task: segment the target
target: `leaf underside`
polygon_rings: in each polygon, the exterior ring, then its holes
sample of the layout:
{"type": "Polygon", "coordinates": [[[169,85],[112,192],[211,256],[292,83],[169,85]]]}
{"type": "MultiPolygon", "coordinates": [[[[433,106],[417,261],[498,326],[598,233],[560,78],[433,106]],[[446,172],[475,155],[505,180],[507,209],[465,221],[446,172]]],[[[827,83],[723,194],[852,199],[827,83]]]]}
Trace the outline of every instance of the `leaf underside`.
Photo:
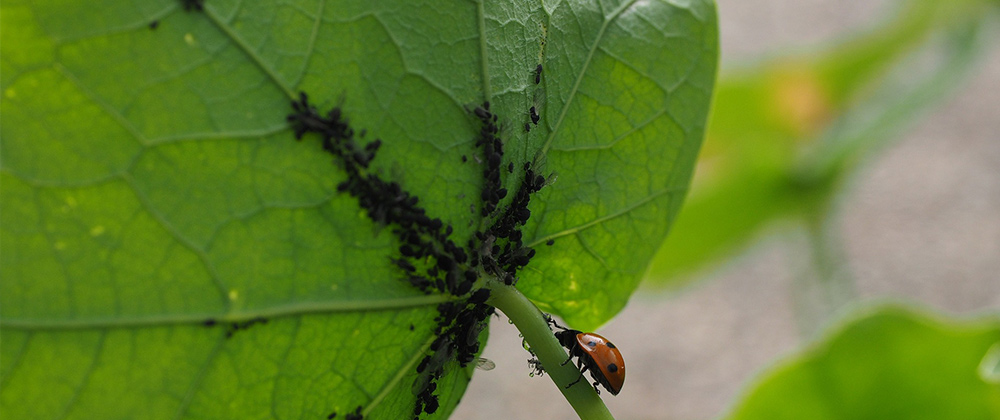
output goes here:
{"type": "MultiPolygon", "coordinates": [[[[304,91],[325,109],[341,103],[352,126],[384,142],[374,169],[418,196],[428,212],[453,225],[459,244],[481,227],[478,198],[482,180],[473,145],[478,126],[467,107],[489,99],[502,119],[509,163],[529,163],[558,178],[533,199],[524,241],[538,250],[517,286],[532,299],[584,329],[605,322],[623,306],[669,226],[685,192],[701,138],[715,74],[717,40],[715,8],[709,1],[510,4],[463,2],[265,2],[207,1],[202,12],[184,10],[180,1],[84,2],[5,1],[0,18],[2,113],[0,224],[0,326],[0,402],[5,418],[323,418],[334,411],[342,416],[361,406],[370,418],[401,418],[412,413],[414,368],[433,339],[435,306],[445,298],[412,290],[389,261],[398,246],[390,231],[376,228],[351,197],[335,192],[344,174],[313,142],[295,142],[285,119],[295,93],[304,91]],[[540,123],[525,132],[531,105],[539,109],[540,123]],[[534,70],[540,62],[545,68],[536,86],[534,70]]],[[[443,418],[458,402],[472,373],[455,367],[439,383],[443,418]]],[[[516,172],[504,183],[517,186],[516,172]]]]}

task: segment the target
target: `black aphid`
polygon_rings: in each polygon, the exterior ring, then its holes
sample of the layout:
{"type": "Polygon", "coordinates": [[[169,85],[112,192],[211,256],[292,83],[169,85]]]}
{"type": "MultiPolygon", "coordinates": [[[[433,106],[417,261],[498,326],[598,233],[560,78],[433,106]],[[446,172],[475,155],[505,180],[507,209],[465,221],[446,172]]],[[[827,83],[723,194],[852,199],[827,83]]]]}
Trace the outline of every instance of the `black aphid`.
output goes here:
{"type": "Polygon", "coordinates": [[[194,10],[198,11],[202,11],[203,9],[204,0],[182,0],[183,6],[186,11],[194,10]]]}
{"type": "Polygon", "coordinates": [[[362,406],[357,406],[354,412],[350,413],[345,416],[345,420],[363,420],[364,416],[361,413],[362,406]]]}
{"type": "Polygon", "coordinates": [[[535,106],[531,106],[529,110],[531,120],[533,124],[538,125],[540,118],[539,114],[537,113],[536,108],[535,106]]]}
{"type": "Polygon", "coordinates": [[[150,30],[154,30],[158,28],[159,24],[159,20],[152,20],[154,21],[150,22],[148,26],[150,30]]]}
{"type": "Polygon", "coordinates": [[[541,79],[541,75],[543,70],[543,68],[542,64],[538,64],[534,71],[535,77],[535,84],[539,84],[541,79]]]}

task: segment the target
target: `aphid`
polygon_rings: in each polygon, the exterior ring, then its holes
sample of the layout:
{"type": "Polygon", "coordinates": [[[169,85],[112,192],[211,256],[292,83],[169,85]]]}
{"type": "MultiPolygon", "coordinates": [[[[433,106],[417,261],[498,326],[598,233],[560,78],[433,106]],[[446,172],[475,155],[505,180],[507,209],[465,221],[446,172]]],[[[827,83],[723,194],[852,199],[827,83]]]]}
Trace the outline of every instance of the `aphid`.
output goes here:
{"type": "Polygon", "coordinates": [[[326,417],[328,418],[326,419],[331,420],[337,416],[337,413],[335,412],[333,412],[326,417]]]}
{"type": "Polygon", "coordinates": [[[461,157],[461,161],[464,163],[467,162],[468,159],[466,155],[462,155],[461,157]]]}
{"type": "Polygon", "coordinates": [[[403,259],[392,259],[393,263],[395,263],[398,267],[407,272],[411,272],[415,271],[415,267],[409,262],[403,259]]]}
{"type": "Polygon", "coordinates": [[[531,106],[529,110],[531,120],[533,124],[538,125],[540,118],[539,114],[537,113],[536,108],[535,106],[531,106]]]}
{"type": "Polygon", "coordinates": [[[476,368],[481,370],[488,371],[495,369],[496,366],[494,362],[488,359],[480,357],[476,359],[476,368]]]}
{"type": "Polygon", "coordinates": [[[158,28],[159,23],[158,19],[153,21],[149,23],[149,28],[150,30],[154,30],[158,28]]]}
{"type": "Polygon", "coordinates": [[[487,121],[491,118],[492,114],[488,111],[488,105],[485,109],[482,107],[477,107],[474,109],[474,113],[481,119],[485,121],[487,121]]]}
{"type": "Polygon", "coordinates": [[[514,164],[512,161],[508,166],[508,171],[509,173],[513,173],[514,169],[514,164]]]}
{"type": "Polygon", "coordinates": [[[535,75],[535,84],[539,84],[543,68],[542,64],[538,64],[534,71],[535,75]]]}
{"type": "Polygon", "coordinates": [[[364,416],[361,413],[362,406],[357,406],[356,410],[352,413],[350,413],[345,416],[345,420],[363,420],[364,416]]]}
{"type": "Polygon", "coordinates": [[[202,325],[206,327],[214,327],[212,326],[216,325],[216,320],[211,318],[210,319],[206,319],[206,320],[202,322],[202,325]]]}
{"type": "Polygon", "coordinates": [[[204,0],[182,0],[183,6],[186,11],[195,10],[199,11],[203,10],[203,6],[204,0]]]}
{"type": "Polygon", "coordinates": [[[551,239],[546,242],[546,245],[551,246],[553,245],[555,241],[553,240],[555,239],[551,239]]]}
{"type": "Polygon", "coordinates": [[[531,126],[531,124],[529,123],[525,123],[525,130],[526,132],[530,132],[531,126]]]}
{"type": "MultiPolygon", "coordinates": [[[[567,329],[554,333],[560,343],[569,350],[570,356],[564,364],[570,362],[574,356],[578,358],[578,366],[581,372],[580,377],[575,381],[567,386],[567,388],[579,382],[585,372],[589,370],[592,378],[595,391],[599,392],[597,385],[601,385],[615,396],[620,392],[625,379],[625,365],[622,355],[616,346],[605,338],[595,333],[585,333],[578,330],[567,329]]],[[[557,324],[549,317],[549,323],[558,328],[564,328],[557,324]]]]}
{"type": "Polygon", "coordinates": [[[528,359],[528,365],[532,370],[529,374],[529,376],[533,377],[536,375],[543,376],[545,372],[544,368],[541,363],[537,358],[528,359]]]}

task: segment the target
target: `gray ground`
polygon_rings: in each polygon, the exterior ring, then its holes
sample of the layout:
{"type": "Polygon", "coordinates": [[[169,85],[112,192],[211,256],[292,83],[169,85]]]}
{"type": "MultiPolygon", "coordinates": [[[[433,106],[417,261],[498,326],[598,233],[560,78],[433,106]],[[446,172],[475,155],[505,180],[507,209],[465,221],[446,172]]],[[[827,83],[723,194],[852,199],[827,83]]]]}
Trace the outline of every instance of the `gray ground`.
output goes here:
{"type": "MultiPolygon", "coordinates": [[[[864,299],[915,300],[934,309],[961,314],[1000,310],[1000,99],[1000,48],[994,48],[960,90],[905,132],[901,140],[866,166],[842,200],[837,226],[846,243],[850,270],[857,279],[859,292],[864,299]]],[[[627,382],[621,395],[604,399],[618,419],[711,419],[723,413],[754,376],[807,340],[800,337],[792,303],[793,281],[803,268],[803,239],[778,225],[757,246],[710,272],[688,289],[667,294],[642,289],[619,316],[601,329],[621,347],[629,365],[627,382]]],[[[807,49],[843,33],[878,22],[890,1],[719,0],[724,65],[793,48],[807,49]]],[[[572,419],[577,417],[548,378],[530,378],[516,330],[501,319],[494,323],[484,356],[496,362],[496,370],[477,373],[454,419],[572,419]]]]}

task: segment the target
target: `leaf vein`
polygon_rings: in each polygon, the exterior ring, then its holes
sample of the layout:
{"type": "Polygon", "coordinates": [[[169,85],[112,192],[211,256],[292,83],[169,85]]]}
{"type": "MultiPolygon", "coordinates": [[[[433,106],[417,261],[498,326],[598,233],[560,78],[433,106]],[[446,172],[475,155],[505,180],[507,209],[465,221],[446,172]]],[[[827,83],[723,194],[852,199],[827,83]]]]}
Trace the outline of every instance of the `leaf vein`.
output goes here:
{"type": "Polygon", "coordinates": [[[641,200],[614,213],[599,217],[591,221],[551,234],[536,239],[525,246],[534,247],[542,244],[549,240],[574,234],[582,231],[601,223],[624,215],[664,195],[686,191],[687,187],[676,187],[674,188],[667,188],[654,193],[641,200]]]}
{"type": "Polygon", "coordinates": [[[634,4],[638,0],[632,0],[623,5],[610,16],[606,17],[591,47],[566,101],[557,119],[544,144],[539,150],[533,162],[535,166],[539,165],[546,155],[552,144],[575,98],[584,77],[593,59],[594,53],[598,48],[606,32],[608,26],[622,13],[634,4]]]}

